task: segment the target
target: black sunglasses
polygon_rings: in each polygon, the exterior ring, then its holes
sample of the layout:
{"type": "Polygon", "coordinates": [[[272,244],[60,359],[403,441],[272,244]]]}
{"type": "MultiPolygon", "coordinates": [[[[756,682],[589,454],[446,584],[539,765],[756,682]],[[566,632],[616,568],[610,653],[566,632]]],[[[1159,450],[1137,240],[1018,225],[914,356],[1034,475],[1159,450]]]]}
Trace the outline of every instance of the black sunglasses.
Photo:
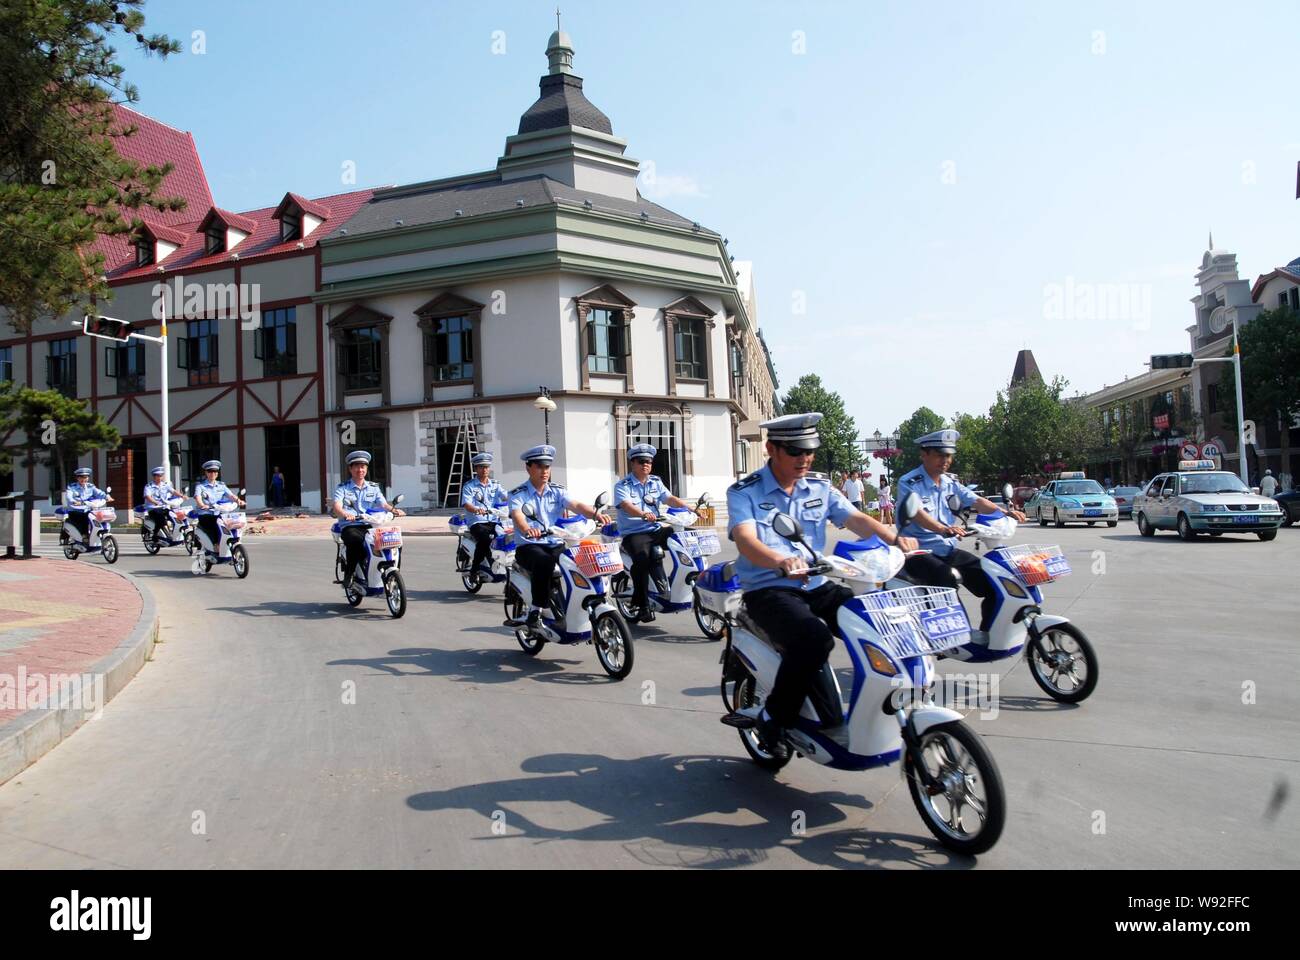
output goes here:
{"type": "Polygon", "coordinates": [[[785,452],[789,457],[801,457],[806,456],[811,457],[815,457],[816,449],[809,449],[797,448],[781,444],[776,445],[785,452]]]}

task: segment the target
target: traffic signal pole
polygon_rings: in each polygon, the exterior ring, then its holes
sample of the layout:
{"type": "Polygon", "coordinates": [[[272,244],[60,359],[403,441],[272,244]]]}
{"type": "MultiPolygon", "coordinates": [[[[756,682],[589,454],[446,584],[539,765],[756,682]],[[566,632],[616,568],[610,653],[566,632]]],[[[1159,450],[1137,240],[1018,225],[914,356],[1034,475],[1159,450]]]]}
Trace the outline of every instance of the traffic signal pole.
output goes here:
{"type": "Polygon", "coordinates": [[[1239,330],[1235,313],[1232,318],[1233,326],[1233,352],[1231,357],[1213,358],[1196,358],[1191,354],[1152,355],[1150,365],[1151,369],[1188,368],[1207,363],[1234,363],[1237,416],[1239,469],[1239,476],[1246,486],[1250,487],[1246,457],[1246,450],[1242,372],[1240,359],[1239,330]]]}

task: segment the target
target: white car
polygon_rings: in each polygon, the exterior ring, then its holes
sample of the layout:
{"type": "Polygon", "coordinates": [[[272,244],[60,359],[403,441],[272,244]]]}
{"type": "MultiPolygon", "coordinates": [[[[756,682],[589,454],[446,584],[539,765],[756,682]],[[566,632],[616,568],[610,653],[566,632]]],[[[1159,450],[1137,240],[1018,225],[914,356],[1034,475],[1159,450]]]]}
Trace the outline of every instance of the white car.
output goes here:
{"type": "Polygon", "coordinates": [[[1141,536],[1152,537],[1158,529],[1173,529],[1185,541],[1194,540],[1200,532],[1216,537],[1226,532],[1253,532],[1263,541],[1274,540],[1285,515],[1275,500],[1254,493],[1233,473],[1215,470],[1214,460],[1180,461],[1179,471],[1158,475],[1135,500],[1133,510],[1141,536]]]}

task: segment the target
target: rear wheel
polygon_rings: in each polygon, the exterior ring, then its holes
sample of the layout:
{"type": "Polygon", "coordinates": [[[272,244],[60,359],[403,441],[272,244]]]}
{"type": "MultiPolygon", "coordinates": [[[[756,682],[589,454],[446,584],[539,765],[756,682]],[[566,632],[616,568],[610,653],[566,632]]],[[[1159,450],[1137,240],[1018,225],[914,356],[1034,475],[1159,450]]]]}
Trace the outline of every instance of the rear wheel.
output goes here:
{"type": "Polygon", "coordinates": [[[393,569],[388,571],[384,578],[385,598],[390,614],[394,619],[401,618],[406,611],[407,602],[404,581],[400,573],[393,569]]]}
{"type": "Polygon", "coordinates": [[[999,772],[993,758],[974,731],[959,720],[933,726],[920,736],[919,761],[937,782],[932,789],[922,783],[912,750],[906,750],[904,769],[912,799],[927,828],[947,848],[966,855],[977,855],[990,849],[999,838],[1005,823],[1005,796],[999,772]]]}
{"type": "Polygon", "coordinates": [[[106,533],[101,539],[101,551],[106,562],[113,565],[118,560],[118,545],[115,536],[106,533]]]}
{"type": "Polygon", "coordinates": [[[593,641],[599,661],[607,673],[616,680],[624,679],[631,671],[634,659],[632,640],[629,628],[620,615],[610,612],[600,615],[593,624],[593,641]]]}
{"type": "Polygon", "coordinates": [[[695,591],[693,598],[693,611],[698,625],[703,633],[708,639],[718,641],[724,636],[726,623],[724,618],[702,606],[699,592],[695,591]]]}
{"type": "Polygon", "coordinates": [[[1137,519],[1138,530],[1141,536],[1146,537],[1153,537],[1155,533],[1155,529],[1150,523],[1144,512],[1139,512],[1137,519]]]}
{"type": "Polygon", "coordinates": [[[472,572],[466,572],[462,574],[462,582],[467,592],[471,594],[477,593],[482,588],[482,581],[472,572]]]}
{"type": "Polygon", "coordinates": [[[1099,671],[1097,656],[1091,644],[1081,630],[1068,622],[1049,627],[1030,642],[1026,653],[1031,675],[1040,688],[1054,699],[1064,703],[1078,703],[1091,695],[1097,683],[1099,671]]]}
{"type": "Polygon", "coordinates": [[[247,577],[250,569],[248,556],[243,545],[238,544],[231,547],[231,558],[235,573],[238,578],[242,579],[247,577]]]}
{"type": "Polygon", "coordinates": [[[187,530],[184,534],[184,544],[187,554],[192,556],[198,548],[198,543],[192,531],[187,530]]]}
{"type": "MultiPolygon", "coordinates": [[[[512,620],[522,619],[526,611],[526,606],[522,597],[511,583],[507,582],[504,598],[504,608],[507,619],[512,620]]],[[[542,638],[531,635],[525,627],[519,627],[514,630],[516,639],[523,651],[530,656],[537,656],[544,646],[546,641],[542,638]]]]}
{"type": "MultiPolygon", "coordinates": [[[[790,761],[792,754],[788,753],[783,757],[774,756],[766,751],[761,744],[756,727],[738,729],[743,746],[750,756],[761,768],[774,771],[781,769],[790,761]]],[[[763,698],[757,694],[756,682],[752,675],[746,674],[736,682],[732,700],[735,711],[758,706],[763,703],[763,698]]]]}
{"type": "Polygon", "coordinates": [[[142,544],[147,554],[151,556],[159,554],[161,546],[155,537],[151,535],[148,531],[142,530],[141,536],[142,538],[142,544]]]}

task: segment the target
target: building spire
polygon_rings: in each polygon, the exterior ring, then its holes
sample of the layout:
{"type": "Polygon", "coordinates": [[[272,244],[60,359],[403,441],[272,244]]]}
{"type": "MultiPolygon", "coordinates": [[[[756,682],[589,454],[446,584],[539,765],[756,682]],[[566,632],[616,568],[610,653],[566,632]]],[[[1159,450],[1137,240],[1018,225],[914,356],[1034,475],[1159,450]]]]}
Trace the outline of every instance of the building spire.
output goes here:
{"type": "Polygon", "coordinates": [[[1209,245],[1207,249],[1213,252],[1214,248],[1212,233],[1212,229],[1209,234],[1209,245]]]}
{"type": "Polygon", "coordinates": [[[551,35],[546,52],[549,64],[549,74],[553,75],[560,74],[574,75],[572,67],[574,54],[572,42],[568,35],[559,29],[560,17],[560,11],[557,5],[556,13],[557,21],[557,30],[551,35]]]}

